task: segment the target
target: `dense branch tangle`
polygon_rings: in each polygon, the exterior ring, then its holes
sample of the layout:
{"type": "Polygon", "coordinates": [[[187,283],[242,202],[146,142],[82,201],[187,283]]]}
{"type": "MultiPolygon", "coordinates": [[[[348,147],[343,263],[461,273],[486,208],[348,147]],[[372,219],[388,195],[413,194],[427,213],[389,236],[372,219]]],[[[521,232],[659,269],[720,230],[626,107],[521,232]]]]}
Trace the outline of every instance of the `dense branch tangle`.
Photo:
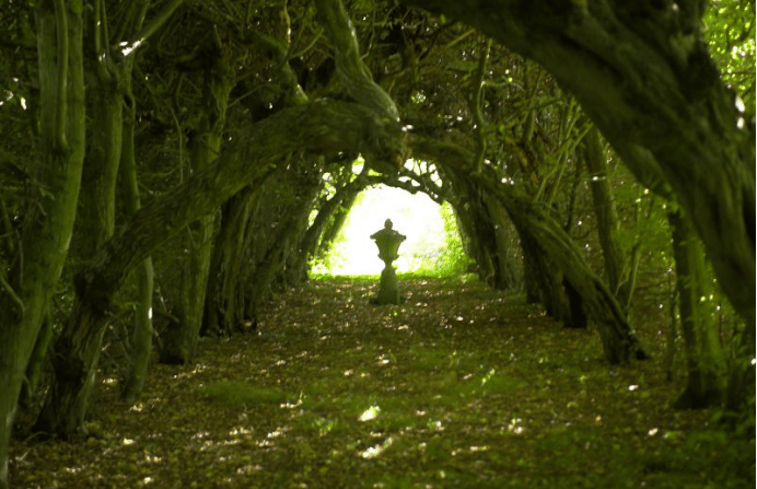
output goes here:
{"type": "Polygon", "coordinates": [[[341,85],[352,98],[381,115],[395,121],[399,121],[399,113],[394,102],[384,90],[372,80],[371,74],[361,59],[355,31],[341,0],[317,0],[318,11],[327,30],[334,47],[337,73],[341,85]]]}

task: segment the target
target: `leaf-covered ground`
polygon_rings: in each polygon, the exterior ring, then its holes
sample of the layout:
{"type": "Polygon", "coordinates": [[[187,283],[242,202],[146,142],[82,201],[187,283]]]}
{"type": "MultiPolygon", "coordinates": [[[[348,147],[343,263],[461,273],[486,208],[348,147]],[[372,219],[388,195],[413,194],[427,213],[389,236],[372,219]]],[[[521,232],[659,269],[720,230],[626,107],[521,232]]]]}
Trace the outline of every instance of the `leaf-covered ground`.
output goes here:
{"type": "Polygon", "coordinates": [[[668,407],[682,388],[681,381],[666,382],[661,358],[664,350],[654,326],[640,327],[655,360],[621,368],[605,365],[596,332],[565,330],[519,296],[490,291],[478,282],[459,279],[402,280],[406,302],[400,306],[372,306],[367,303],[376,286],[370,281],[340,280],[316,281],[279,297],[261,315],[257,332],[224,340],[202,339],[196,361],[190,366],[152,365],[142,401],[131,407],[118,403],[116,379],[103,375],[89,426],[92,436],[78,444],[30,439],[12,443],[11,482],[13,488],[99,487],[199,488],[222,487],[259,488],[746,488],[755,486],[755,442],[725,434],[714,425],[712,411],[675,411],[668,407]]]}

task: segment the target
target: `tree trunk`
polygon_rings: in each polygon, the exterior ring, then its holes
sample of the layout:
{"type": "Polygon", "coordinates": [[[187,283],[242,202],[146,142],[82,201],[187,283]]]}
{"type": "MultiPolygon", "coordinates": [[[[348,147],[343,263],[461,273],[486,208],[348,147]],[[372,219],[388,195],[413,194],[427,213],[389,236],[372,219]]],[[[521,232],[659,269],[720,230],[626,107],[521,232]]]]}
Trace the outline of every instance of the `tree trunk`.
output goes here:
{"type": "Polygon", "coordinates": [[[571,304],[564,285],[565,281],[563,272],[545,253],[534,237],[530,235],[527,229],[517,228],[523,245],[524,258],[527,263],[527,271],[530,284],[528,295],[529,303],[541,303],[544,307],[548,316],[561,323],[566,327],[573,327],[573,316],[571,312],[571,304]]]}
{"type": "MultiPolygon", "coordinates": [[[[112,236],[115,228],[116,188],[118,169],[121,156],[123,122],[122,117],[122,94],[119,87],[123,81],[114,63],[109,63],[110,55],[95,47],[100,45],[98,39],[86,52],[85,59],[89,59],[90,82],[92,86],[92,125],[91,145],[83,167],[81,193],[74,237],[73,253],[81,260],[89,259],[101,245],[112,236]]],[[[64,365],[77,363],[83,359],[91,360],[96,365],[100,352],[101,341],[81,341],[74,329],[65,326],[54,342],[52,350],[54,370],[53,387],[49,391],[34,430],[49,433],[72,433],[71,428],[79,426],[84,414],[77,413],[75,407],[87,402],[73,397],[50,399],[58,391],[57,384],[69,382],[64,365]]],[[[82,383],[82,398],[86,399],[93,387],[93,378],[87,376],[82,383]]],[[[99,36],[101,17],[96,15],[92,23],[95,36],[99,36]]]]}
{"type": "Polygon", "coordinates": [[[331,248],[331,246],[346,222],[347,217],[360,191],[356,191],[345,195],[341,203],[333,211],[333,218],[324,225],[324,230],[318,244],[317,256],[325,256],[331,248]]]}
{"type": "Polygon", "coordinates": [[[583,142],[583,159],[588,169],[600,244],[602,249],[606,275],[610,289],[615,294],[624,310],[628,313],[632,291],[628,277],[630,270],[618,236],[620,222],[616,212],[614,199],[610,182],[606,155],[601,142],[599,133],[596,128],[592,128],[586,136],[583,142]]]}
{"type": "MultiPolygon", "coordinates": [[[[312,204],[320,188],[320,175],[302,178],[303,174],[291,160],[289,164],[295,168],[291,171],[287,171],[273,177],[268,186],[269,191],[261,195],[261,200],[268,200],[270,205],[258,207],[258,213],[255,217],[255,226],[252,230],[264,228],[270,230],[268,234],[259,232],[254,247],[253,274],[249,279],[251,286],[249,298],[253,309],[267,298],[274,286],[285,285],[287,280],[286,265],[291,255],[300,253],[299,245],[306,229],[312,204]]],[[[308,164],[300,159],[299,164],[308,164]]]]}
{"type": "Polygon", "coordinates": [[[715,310],[707,307],[712,301],[702,299],[709,296],[711,291],[711,279],[706,269],[704,253],[701,243],[687,217],[678,212],[668,212],[668,217],[672,230],[673,250],[675,258],[681,327],[685,343],[688,369],[688,379],[686,389],[674,405],[679,408],[701,408],[717,406],[722,402],[726,381],[726,363],[713,315],[715,310]]]}
{"type": "Polygon", "coordinates": [[[517,262],[518,258],[518,252],[521,248],[517,234],[512,225],[506,211],[499,202],[489,196],[485,195],[483,200],[491,217],[493,226],[494,242],[496,249],[496,259],[494,265],[496,267],[494,287],[500,290],[514,289],[519,283],[517,262]]]}
{"type": "Polygon", "coordinates": [[[554,2],[550,0],[535,0],[527,3],[504,0],[406,0],[406,2],[468,23],[514,51],[538,62],[578,99],[582,107],[639,180],[650,189],[656,190],[668,183],[687,214],[691,218],[711,260],[719,282],[737,312],[743,316],[752,330],[755,326],[755,127],[736,106],[734,93],[721,82],[717,68],[698,32],[702,14],[693,7],[699,2],[679,3],[677,12],[657,8],[654,3],[630,3],[624,0],[600,0],[588,2],[554,2]],[[676,21],[666,21],[669,15],[675,15],[676,21]]]}
{"type": "Polygon", "coordinates": [[[449,181],[454,187],[454,194],[458,197],[451,203],[455,212],[460,218],[458,222],[465,237],[466,250],[476,264],[476,272],[480,280],[490,286],[495,287],[502,282],[499,276],[500,271],[495,226],[484,199],[484,192],[469,178],[462,172],[458,172],[453,169],[449,169],[449,181]]]}
{"type": "Polygon", "coordinates": [[[617,300],[601,279],[593,272],[583,257],[581,251],[557,222],[540,212],[524,198],[502,192],[499,196],[517,227],[527,230],[544,253],[549,256],[563,273],[577,294],[581,297],[584,310],[597,326],[602,340],[606,360],[612,364],[627,364],[633,359],[643,359],[647,357],[617,300]]]}
{"type": "MultiPolygon", "coordinates": [[[[164,363],[180,364],[187,363],[193,356],[202,325],[211,259],[213,237],[215,225],[215,213],[204,216],[189,225],[187,231],[186,254],[181,279],[178,316],[181,321],[165,331],[159,360],[164,363]]],[[[222,47],[211,67],[206,73],[206,81],[204,89],[204,100],[205,110],[198,127],[190,139],[190,152],[193,172],[197,173],[209,167],[216,159],[221,149],[229,95],[236,82],[235,73],[231,66],[233,62],[222,47]]]]}
{"type": "Polygon", "coordinates": [[[243,318],[244,310],[238,303],[237,281],[240,276],[243,250],[248,222],[252,214],[259,192],[248,187],[233,197],[223,205],[221,224],[213,248],[205,309],[205,318],[203,326],[203,334],[222,336],[230,335],[243,318]]]}
{"type": "Polygon", "coordinates": [[[51,0],[37,2],[37,28],[40,92],[39,103],[45,110],[41,111],[39,169],[35,178],[44,192],[36,188],[32,206],[26,214],[21,239],[23,254],[23,269],[19,264],[10,270],[0,289],[0,364],[0,430],[0,489],[8,489],[8,466],[9,442],[14,414],[25,372],[52,294],[59,279],[72,233],[80,182],[85,140],[85,101],[83,80],[81,2],[72,1],[65,4],[51,0]]]}
{"type": "Polygon", "coordinates": [[[35,343],[34,348],[27,367],[20,397],[20,402],[24,408],[28,408],[32,405],[35,392],[41,378],[44,363],[53,333],[53,326],[51,317],[48,311],[44,316],[43,322],[35,343]]]}
{"type": "MultiPolygon", "coordinates": [[[[136,402],[142,391],[152,349],[152,303],[154,283],[154,271],[151,257],[147,257],[137,268],[137,284],[138,296],[136,302],[135,315],[131,337],[128,368],[122,390],[122,398],[128,403],[136,402]]],[[[121,157],[121,176],[124,197],[128,218],[135,214],[141,206],[138,184],[136,164],[134,153],[134,136],[135,108],[133,100],[123,127],[123,145],[121,157]]],[[[129,78],[127,87],[131,88],[129,78]]]]}
{"type": "Polygon", "coordinates": [[[170,322],[168,328],[163,332],[159,357],[160,363],[171,364],[186,364],[193,358],[203,321],[204,309],[210,266],[212,248],[213,230],[215,220],[214,215],[207,215],[190,224],[186,229],[185,246],[185,255],[183,259],[179,289],[179,294],[176,314],[180,322],[170,322]]]}
{"type": "Polygon", "coordinates": [[[349,212],[357,197],[363,189],[361,177],[358,178],[339,188],[331,199],[322,204],[317,210],[317,214],[313,222],[307,230],[300,244],[301,249],[306,258],[302,262],[302,269],[298,272],[302,275],[306,275],[310,259],[328,251],[331,243],[343,225],[349,212]]]}

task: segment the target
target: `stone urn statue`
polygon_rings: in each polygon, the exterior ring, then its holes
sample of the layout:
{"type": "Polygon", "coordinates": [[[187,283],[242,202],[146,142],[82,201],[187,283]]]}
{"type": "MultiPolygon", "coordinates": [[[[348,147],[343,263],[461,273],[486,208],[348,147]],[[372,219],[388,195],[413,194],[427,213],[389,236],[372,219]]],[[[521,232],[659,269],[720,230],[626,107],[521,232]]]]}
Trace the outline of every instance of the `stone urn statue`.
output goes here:
{"type": "Polygon", "coordinates": [[[392,262],[398,258],[398,249],[400,245],[407,237],[392,229],[393,225],[391,220],[387,218],[383,229],[370,236],[375,241],[379,251],[378,257],[384,262],[385,266],[381,274],[378,296],[372,301],[378,305],[390,304],[400,304],[400,296],[398,282],[392,262]]]}

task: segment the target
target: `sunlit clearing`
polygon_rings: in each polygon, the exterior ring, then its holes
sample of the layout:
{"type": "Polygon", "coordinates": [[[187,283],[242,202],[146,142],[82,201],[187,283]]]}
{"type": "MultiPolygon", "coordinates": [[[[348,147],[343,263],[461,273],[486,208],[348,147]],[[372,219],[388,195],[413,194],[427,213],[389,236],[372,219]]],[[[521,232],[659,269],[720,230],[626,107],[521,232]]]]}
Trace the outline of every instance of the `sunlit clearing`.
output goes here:
{"type": "Polygon", "coordinates": [[[384,266],[378,255],[377,246],[370,236],[384,227],[385,219],[391,219],[394,229],[408,238],[399,246],[399,257],[393,264],[399,273],[413,272],[423,269],[435,269],[437,263],[448,247],[448,241],[440,206],[423,193],[412,194],[400,189],[380,185],[369,189],[364,192],[350,211],[343,229],[332,246],[330,256],[322,263],[317,263],[313,268],[313,273],[336,275],[378,275],[384,266]]]}
{"type": "Polygon", "coordinates": [[[362,413],[358,419],[363,422],[375,419],[378,415],[380,411],[379,406],[372,406],[362,413]]]}

